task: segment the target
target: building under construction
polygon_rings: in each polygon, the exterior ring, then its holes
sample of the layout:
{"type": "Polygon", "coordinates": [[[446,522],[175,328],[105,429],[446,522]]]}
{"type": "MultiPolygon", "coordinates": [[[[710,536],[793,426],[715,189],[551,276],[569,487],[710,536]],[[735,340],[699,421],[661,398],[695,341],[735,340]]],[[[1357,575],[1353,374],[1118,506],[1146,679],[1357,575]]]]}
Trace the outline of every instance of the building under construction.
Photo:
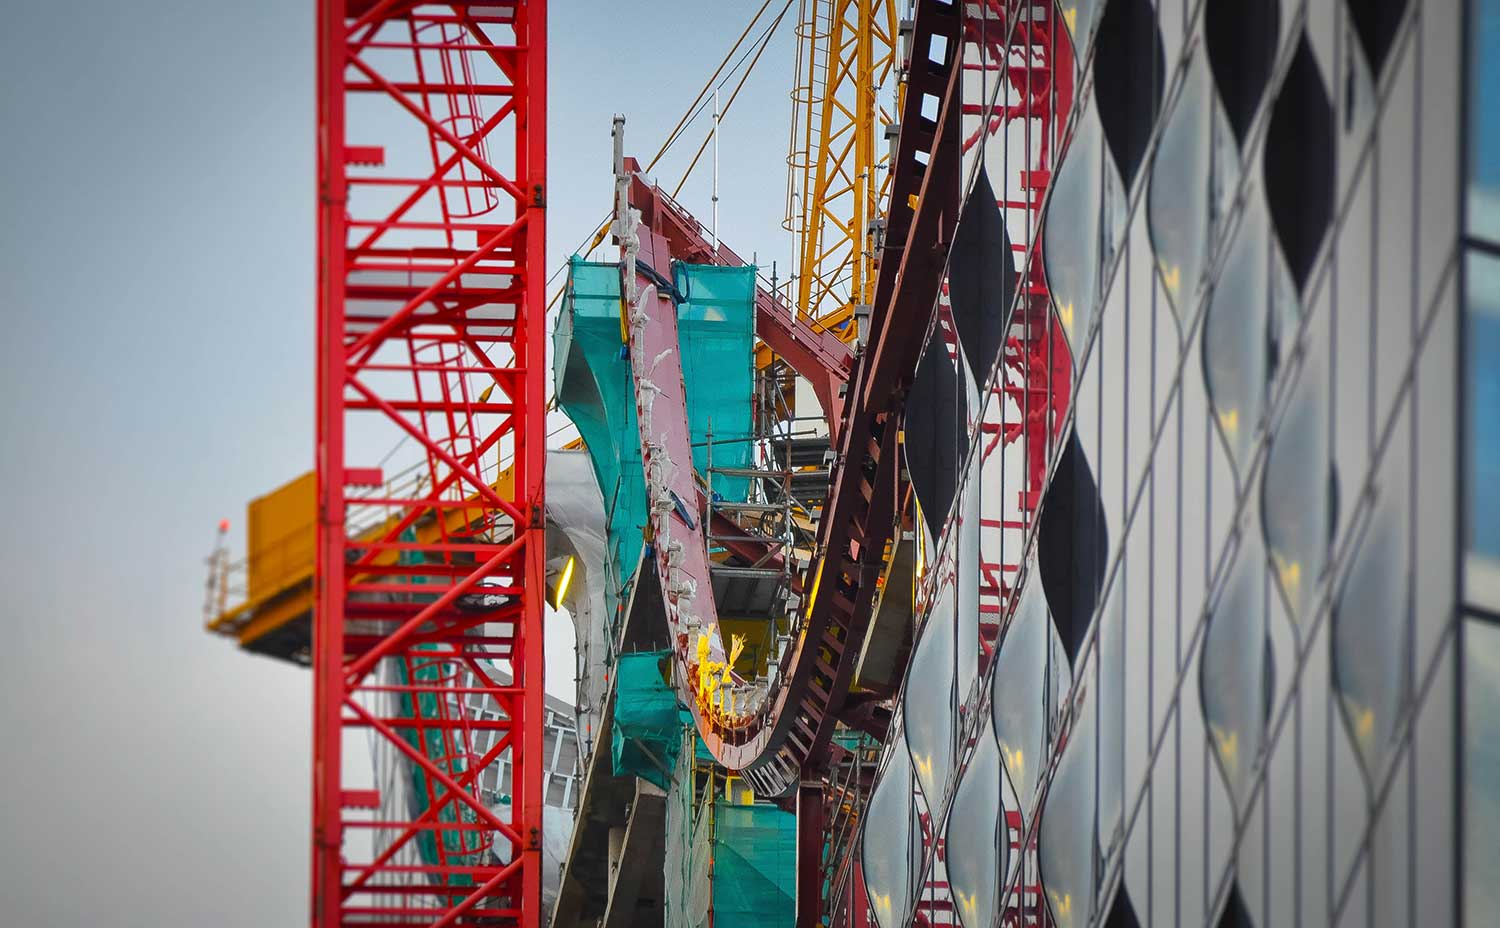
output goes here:
{"type": "MultiPolygon", "coordinates": [[[[577,255],[547,256],[547,4],[539,0],[444,4],[319,0],[318,467],[250,506],[246,558],[211,561],[208,626],[250,650],[311,667],[315,717],[311,908],[313,925],[795,926],[1486,925],[1500,921],[1500,753],[1500,102],[1500,4],[1490,0],[806,0],[761,6],[725,63],[794,28],[786,223],[797,261],[782,275],[744,261],[712,203],[686,205],[637,157],[627,115],[615,119],[610,217],[577,255]],[[542,620],[565,611],[577,630],[574,705],[544,696],[542,620]]],[[[721,119],[714,74],[688,111],[721,119]]]]}

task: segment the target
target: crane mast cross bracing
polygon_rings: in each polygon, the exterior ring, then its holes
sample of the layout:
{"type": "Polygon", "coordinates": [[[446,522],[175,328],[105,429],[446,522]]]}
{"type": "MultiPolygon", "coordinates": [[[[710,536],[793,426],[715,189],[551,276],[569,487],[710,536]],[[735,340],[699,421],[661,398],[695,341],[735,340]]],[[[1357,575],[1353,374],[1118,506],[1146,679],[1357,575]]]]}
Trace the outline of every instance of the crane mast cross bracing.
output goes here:
{"type": "Polygon", "coordinates": [[[542,641],[544,581],[546,0],[442,4],[322,0],[318,5],[317,549],[313,629],[314,731],[312,924],[319,926],[400,925],[540,925],[543,701],[542,641]],[[387,483],[372,458],[397,439],[416,449],[420,480],[387,483]],[[399,774],[375,777],[343,755],[350,734],[365,735],[399,774]],[[506,798],[481,785],[481,774],[503,760],[511,771],[506,798]],[[498,718],[476,718],[469,708],[477,695],[498,708],[498,718]]]}
{"type": "Polygon", "coordinates": [[[799,25],[790,146],[786,227],[792,234],[794,254],[793,300],[801,314],[853,341],[855,308],[873,301],[876,257],[889,185],[888,155],[880,152],[877,138],[894,117],[881,102],[882,93],[894,100],[898,26],[895,0],[805,0],[799,25]]]}

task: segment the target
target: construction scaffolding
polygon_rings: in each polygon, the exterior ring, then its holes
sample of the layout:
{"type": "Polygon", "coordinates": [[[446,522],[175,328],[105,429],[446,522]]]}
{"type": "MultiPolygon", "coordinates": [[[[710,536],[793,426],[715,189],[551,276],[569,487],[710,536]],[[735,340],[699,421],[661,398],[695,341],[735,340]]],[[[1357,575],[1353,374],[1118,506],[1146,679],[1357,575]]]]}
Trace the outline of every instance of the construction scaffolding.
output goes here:
{"type": "Polygon", "coordinates": [[[668,791],[665,824],[665,926],[677,928],[791,928],[794,922],[795,815],[765,801],[757,801],[747,784],[718,767],[693,728],[689,716],[679,727],[680,751],[668,791]]]}

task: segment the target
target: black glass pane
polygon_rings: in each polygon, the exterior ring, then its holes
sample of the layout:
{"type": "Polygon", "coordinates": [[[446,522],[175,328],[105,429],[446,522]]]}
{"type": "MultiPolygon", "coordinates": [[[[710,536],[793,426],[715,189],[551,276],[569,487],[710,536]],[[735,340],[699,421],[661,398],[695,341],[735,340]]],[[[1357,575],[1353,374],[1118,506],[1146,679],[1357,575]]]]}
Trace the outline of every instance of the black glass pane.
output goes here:
{"type": "Polygon", "coordinates": [[[1278,2],[1262,0],[1213,0],[1204,7],[1204,33],[1207,53],[1215,81],[1237,143],[1242,146],[1247,132],[1262,98],[1275,59],[1280,10],[1278,2]]]}
{"type": "Polygon", "coordinates": [[[956,492],[959,469],[968,447],[964,387],[938,327],[934,327],[908,394],[904,424],[904,448],[910,479],[921,505],[931,537],[938,538],[956,492]]]}
{"type": "Polygon", "coordinates": [[[1071,432],[1043,501],[1038,528],[1038,560],[1042,583],[1050,611],[1071,664],[1075,661],[1100,595],[1109,544],[1104,511],[1097,484],[1076,433],[1071,432]]]}
{"type": "Polygon", "coordinates": [[[975,383],[983,383],[999,353],[1008,324],[1017,275],[1004,220],[986,172],[982,166],[956,231],[949,261],[949,297],[959,341],[975,383]]]}
{"type": "Polygon", "coordinates": [[[1141,164],[1161,103],[1165,65],[1161,37],[1156,25],[1156,12],[1149,0],[1110,0],[1102,16],[1095,45],[1094,69],[1095,93],[1100,121],[1118,172],[1127,189],[1132,186],[1141,164]]]}
{"type": "Polygon", "coordinates": [[[1267,132],[1264,168],[1267,201],[1276,233],[1298,292],[1302,291],[1332,217],[1334,186],[1333,114],[1329,96],[1311,47],[1303,36],[1275,102],[1267,132]]]}

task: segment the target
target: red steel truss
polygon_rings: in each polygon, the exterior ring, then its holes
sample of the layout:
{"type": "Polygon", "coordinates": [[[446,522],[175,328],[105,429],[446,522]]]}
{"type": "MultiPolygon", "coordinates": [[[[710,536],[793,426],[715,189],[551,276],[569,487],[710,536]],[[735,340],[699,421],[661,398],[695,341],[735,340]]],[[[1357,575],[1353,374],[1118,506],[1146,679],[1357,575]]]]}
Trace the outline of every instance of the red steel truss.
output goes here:
{"type": "Polygon", "coordinates": [[[314,634],[312,925],[539,925],[542,810],[545,382],[545,0],[434,4],[380,0],[321,0],[318,4],[318,560],[314,634]],[[344,755],[367,740],[395,773],[370,780],[368,761],[344,755]],[[391,476],[378,466],[394,444],[411,467],[391,476]],[[482,696],[498,707],[501,718],[476,718],[464,707],[482,696]],[[508,767],[507,797],[491,766],[508,767]]]}

